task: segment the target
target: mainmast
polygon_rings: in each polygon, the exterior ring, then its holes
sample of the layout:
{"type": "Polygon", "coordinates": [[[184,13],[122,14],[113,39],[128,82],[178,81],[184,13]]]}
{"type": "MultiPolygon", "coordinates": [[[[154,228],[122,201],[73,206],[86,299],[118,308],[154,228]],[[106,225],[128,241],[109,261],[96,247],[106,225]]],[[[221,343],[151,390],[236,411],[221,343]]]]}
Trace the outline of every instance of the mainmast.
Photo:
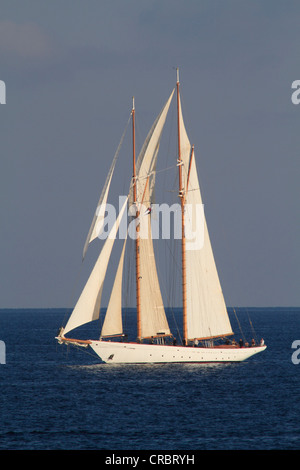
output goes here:
{"type": "Polygon", "coordinates": [[[179,196],[181,204],[181,241],[182,263],[182,291],[183,313],[183,340],[186,345],[187,343],[187,305],[186,282],[186,256],[185,233],[185,194],[183,178],[182,171],[183,163],[181,155],[180,128],[180,112],[179,77],[179,70],[177,67],[177,85],[176,83],[177,91],[177,115],[178,137],[178,158],[179,180],[179,196]]]}
{"type": "Polygon", "coordinates": [[[132,119],[132,130],[133,152],[133,203],[135,204],[136,212],[136,223],[137,221],[136,230],[136,238],[135,242],[136,254],[136,292],[137,314],[137,339],[141,341],[141,325],[140,302],[140,240],[139,235],[140,227],[137,219],[139,218],[139,213],[137,197],[137,188],[136,165],[135,137],[135,105],[134,98],[133,96],[132,119]]]}

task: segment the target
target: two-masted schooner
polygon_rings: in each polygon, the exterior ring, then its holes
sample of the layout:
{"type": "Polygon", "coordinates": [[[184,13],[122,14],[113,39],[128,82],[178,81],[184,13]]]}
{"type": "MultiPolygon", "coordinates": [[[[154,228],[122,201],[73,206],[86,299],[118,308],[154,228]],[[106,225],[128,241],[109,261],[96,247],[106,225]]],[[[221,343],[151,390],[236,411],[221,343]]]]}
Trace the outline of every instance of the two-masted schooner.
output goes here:
{"type": "MultiPolygon", "coordinates": [[[[230,339],[233,334],[218,275],[205,218],[203,220],[203,245],[186,248],[186,235],[190,221],[186,207],[203,206],[199,185],[194,148],[190,143],[183,120],[179,87],[179,74],[177,68],[177,81],[176,86],[151,128],[136,162],[135,137],[135,112],[134,99],[131,113],[133,149],[133,172],[129,193],[94,266],[83,290],[65,326],[61,328],[56,338],[61,343],[92,348],[104,363],[195,363],[240,362],[266,349],[265,344],[237,345],[235,341],[230,339]],[[180,202],[181,232],[182,319],[183,338],[179,345],[174,341],[166,315],[159,283],[149,220],[151,213],[145,218],[141,212],[145,200],[151,202],[155,184],[155,170],[160,141],[167,114],[174,94],[177,95],[177,118],[178,152],[176,165],[179,173],[179,183],[178,194],[180,202]],[[126,239],[125,239],[99,340],[86,340],[69,338],[68,333],[81,325],[99,318],[102,292],[107,269],[116,236],[123,215],[129,203],[130,199],[134,208],[135,232],[135,260],[137,331],[137,338],[135,342],[127,342],[122,323],[122,280],[126,239]],[[138,236],[142,231],[149,236],[138,236]]],[[[90,242],[96,238],[103,221],[110,185],[116,161],[116,155],[111,165],[84,248],[84,256],[90,242]]]]}

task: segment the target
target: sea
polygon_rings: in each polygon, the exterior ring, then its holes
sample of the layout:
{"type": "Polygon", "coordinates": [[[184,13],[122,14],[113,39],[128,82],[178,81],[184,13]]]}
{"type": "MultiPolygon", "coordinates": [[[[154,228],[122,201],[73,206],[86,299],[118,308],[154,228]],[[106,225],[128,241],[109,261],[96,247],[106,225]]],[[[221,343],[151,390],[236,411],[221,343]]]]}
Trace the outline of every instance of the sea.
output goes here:
{"type": "MultiPolygon", "coordinates": [[[[210,450],[300,450],[300,308],[248,308],[230,309],[230,317],[237,330],[236,340],[243,334],[250,340],[255,335],[258,342],[262,337],[267,345],[267,350],[241,363],[215,364],[111,365],[100,363],[99,358],[89,351],[57,344],[55,337],[67,312],[67,309],[0,309],[0,382],[0,450],[100,450],[108,455],[121,456],[123,451],[151,451],[153,455],[165,452],[174,453],[210,450]]],[[[134,311],[127,313],[132,324],[134,311]]]]}

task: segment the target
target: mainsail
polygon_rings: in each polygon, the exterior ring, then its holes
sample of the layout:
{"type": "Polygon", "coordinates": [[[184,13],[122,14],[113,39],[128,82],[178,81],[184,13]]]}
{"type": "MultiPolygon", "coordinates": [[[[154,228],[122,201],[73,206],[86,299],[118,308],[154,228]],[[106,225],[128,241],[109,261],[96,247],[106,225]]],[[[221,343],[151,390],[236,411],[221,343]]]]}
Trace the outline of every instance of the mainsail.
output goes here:
{"type": "Polygon", "coordinates": [[[108,237],[102,249],[93,269],[77,303],[64,329],[64,334],[80,326],[81,325],[99,318],[102,290],[107,268],[118,228],[126,207],[128,198],[126,198],[118,217],[114,224],[108,237]]]}
{"type": "MultiPolygon", "coordinates": [[[[221,287],[215,262],[205,217],[203,215],[204,229],[203,242],[202,246],[195,246],[191,243],[186,252],[186,283],[187,305],[187,331],[189,339],[198,338],[209,338],[233,334],[230,323],[221,287]]],[[[180,98],[179,100],[179,121],[181,156],[183,164],[184,174],[184,188],[188,190],[185,195],[185,203],[190,205],[194,215],[196,207],[202,207],[202,202],[195,160],[189,139],[187,135],[183,119],[180,98]]],[[[191,233],[194,229],[188,225],[193,221],[187,216],[185,216],[185,230],[191,233]]],[[[188,215],[187,210],[184,214],[188,215]]]]}

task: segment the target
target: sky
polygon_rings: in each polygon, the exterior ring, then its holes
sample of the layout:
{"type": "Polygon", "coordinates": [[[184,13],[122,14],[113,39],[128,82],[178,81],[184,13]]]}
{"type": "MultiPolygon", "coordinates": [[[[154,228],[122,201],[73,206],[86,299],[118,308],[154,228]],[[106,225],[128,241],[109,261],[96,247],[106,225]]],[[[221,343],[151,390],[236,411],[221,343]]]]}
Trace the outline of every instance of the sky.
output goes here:
{"type": "MultiPolygon", "coordinates": [[[[130,113],[132,96],[135,96],[140,145],[176,82],[175,67],[180,68],[180,83],[186,123],[190,139],[194,144],[205,211],[225,300],[229,306],[300,306],[299,232],[300,106],[291,103],[292,82],[300,79],[300,2],[287,0],[52,0],[44,3],[39,0],[0,0],[0,79],[6,83],[6,104],[0,105],[0,137],[1,141],[0,176],[0,239],[1,243],[0,308],[39,308],[70,307],[75,303],[100,247],[97,240],[91,248],[83,269],[81,261],[82,249],[107,172],[130,113]]],[[[120,174],[114,184],[116,189],[122,185],[120,174]]],[[[125,156],[120,163],[123,170],[127,169],[125,156]]],[[[109,295],[105,290],[103,297],[104,306],[109,295]]]]}

